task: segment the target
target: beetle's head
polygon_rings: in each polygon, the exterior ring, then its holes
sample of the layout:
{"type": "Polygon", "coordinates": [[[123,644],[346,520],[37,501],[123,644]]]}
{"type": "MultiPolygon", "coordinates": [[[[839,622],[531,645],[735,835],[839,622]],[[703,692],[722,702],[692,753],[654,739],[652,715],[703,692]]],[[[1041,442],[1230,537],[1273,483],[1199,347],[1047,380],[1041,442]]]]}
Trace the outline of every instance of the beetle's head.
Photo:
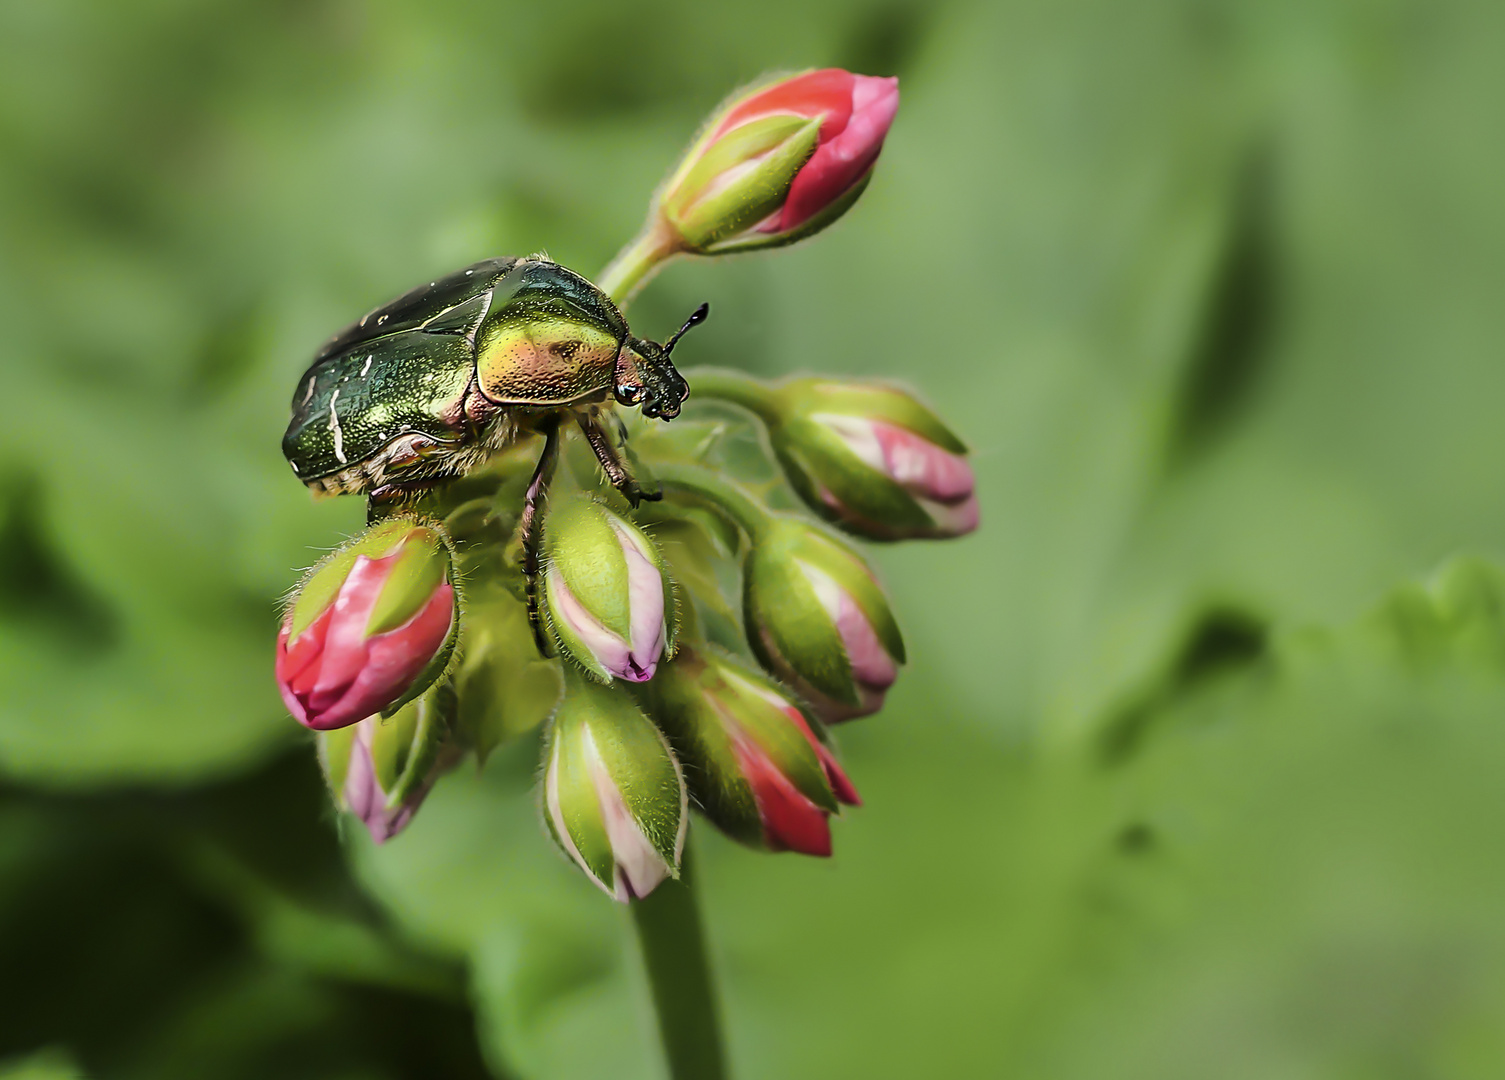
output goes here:
{"type": "Polygon", "coordinates": [[[670,354],[682,336],[691,328],[705,321],[710,307],[704,302],[667,341],[661,344],[648,340],[630,337],[618,356],[615,383],[615,396],[621,404],[640,407],[643,415],[652,418],[672,419],[679,414],[681,402],[688,396],[689,388],[670,360],[670,354]]]}

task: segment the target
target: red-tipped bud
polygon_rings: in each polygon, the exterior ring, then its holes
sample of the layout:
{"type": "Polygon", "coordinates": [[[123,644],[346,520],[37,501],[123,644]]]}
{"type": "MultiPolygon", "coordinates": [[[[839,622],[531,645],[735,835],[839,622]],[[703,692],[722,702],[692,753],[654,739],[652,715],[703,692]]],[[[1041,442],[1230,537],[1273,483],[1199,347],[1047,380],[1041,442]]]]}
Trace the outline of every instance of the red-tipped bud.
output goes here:
{"type": "Polygon", "coordinates": [[[655,717],[685,766],[686,783],[695,802],[719,828],[740,841],[772,850],[827,856],[832,852],[828,818],[841,804],[860,805],[859,797],[829,748],[817,737],[818,722],[808,719],[788,693],[762,675],[715,652],[684,649],[645,691],[655,717]]]}
{"type": "Polygon", "coordinates": [[[758,85],[734,97],[712,119],[664,189],[659,201],[663,218],[683,250],[707,254],[775,246],[804,238],[831,223],[853,204],[868,180],[898,108],[898,79],[857,75],[840,69],[822,69],[758,85]]]}
{"type": "Polygon", "coordinates": [[[434,683],[446,666],[457,636],[459,620],[449,541],[436,525],[401,517],[381,523],[321,561],[303,581],[286,615],[277,643],[276,676],[282,696],[294,718],[313,730],[329,730],[349,725],[412,700],[434,683]]]}

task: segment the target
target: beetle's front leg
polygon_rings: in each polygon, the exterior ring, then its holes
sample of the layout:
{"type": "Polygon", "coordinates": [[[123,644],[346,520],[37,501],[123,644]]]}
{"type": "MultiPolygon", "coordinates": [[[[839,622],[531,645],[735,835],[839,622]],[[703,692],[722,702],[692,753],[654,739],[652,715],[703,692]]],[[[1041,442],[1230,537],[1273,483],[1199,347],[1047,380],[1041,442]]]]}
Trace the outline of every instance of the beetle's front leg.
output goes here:
{"type": "Polygon", "coordinates": [[[539,600],[540,575],[541,521],[544,501],[557,464],[559,445],[559,418],[555,416],[547,419],[540,426],[546,441],[526,493],[519,525],[528,616],[536,645],[543,657],[553,656],[553,648],[544,627],[539,600]]]}
{"type": "Polygon", "coordinates": [[[609,482],[636,508],[642,500],[656,501],[662,497],[661,491],[644,489],[638,482],[626,453],[625,434],[620,427],[620,422],[612,418],[617,425],[619,439],[614,439],[612,432],[607,429],[598,410],[575,412],[576,419],[587,442],[595,454],[609,482]]]}

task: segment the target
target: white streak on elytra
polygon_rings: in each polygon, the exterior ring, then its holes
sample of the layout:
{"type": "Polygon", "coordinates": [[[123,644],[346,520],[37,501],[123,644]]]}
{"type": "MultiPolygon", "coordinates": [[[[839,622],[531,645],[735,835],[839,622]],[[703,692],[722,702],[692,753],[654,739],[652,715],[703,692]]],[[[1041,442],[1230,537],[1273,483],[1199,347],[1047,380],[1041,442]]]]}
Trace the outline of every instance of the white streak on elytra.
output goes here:
{"type": "Polygon", "coordinates": [[[335,409],[335,404],[339,394],[337,389],[331,397],[329,408],[330,417],[328,428],[333,435],[335,456],[341,464],[346,464],[347,460],[343,448],[343,434],[341,424],[335,409]]]}
{"type": "Polygon", "coordinates": [[[360,374],[360,377],[364,378],[369,371],[374,357],[374,354],[367,356],[360,374]]]}
{"type": "Polygon", "coordinates": [[[306,406],[310,400],[314,391],[316,376],[311,375],[308,380],[306,391],[301,404],[306,406]]]}
{"type": "Polygon", "coordinates": [[[377,318],[377,325],[379,326],[385,323],[389,316],[387,315],[383,315],[377,318]]]}

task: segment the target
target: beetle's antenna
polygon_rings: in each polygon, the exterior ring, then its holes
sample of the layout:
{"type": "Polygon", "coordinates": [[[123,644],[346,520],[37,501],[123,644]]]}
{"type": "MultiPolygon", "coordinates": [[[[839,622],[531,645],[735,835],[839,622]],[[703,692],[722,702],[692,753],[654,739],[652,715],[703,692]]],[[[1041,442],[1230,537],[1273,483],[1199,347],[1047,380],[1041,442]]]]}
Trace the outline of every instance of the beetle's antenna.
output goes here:
{"type": "Polygon", "coordinates": [[[668,357],[678,340],[690,329],[702,323],[708,318],[709,310],[709,303],[702,303],[685,322],[680,329],[673,334],[662,346],[661,357],[668,357]]]}

